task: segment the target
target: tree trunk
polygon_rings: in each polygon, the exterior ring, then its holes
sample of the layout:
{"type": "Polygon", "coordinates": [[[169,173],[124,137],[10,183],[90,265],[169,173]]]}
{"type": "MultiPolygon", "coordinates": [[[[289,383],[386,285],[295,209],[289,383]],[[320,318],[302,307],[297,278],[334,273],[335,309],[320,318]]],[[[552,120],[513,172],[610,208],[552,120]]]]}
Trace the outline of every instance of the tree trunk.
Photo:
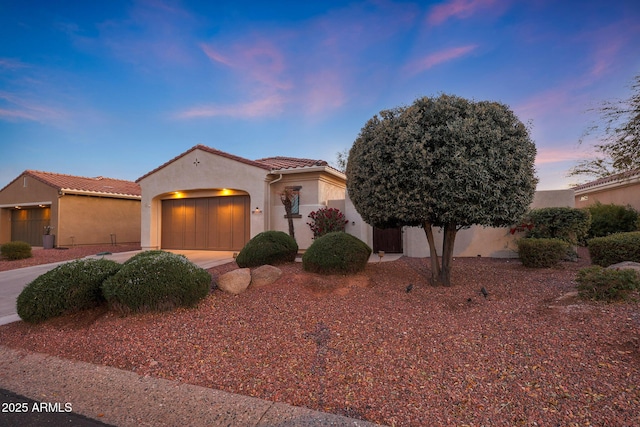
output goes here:
{"type": "Polygon", "coordinates": [[[284,206],[286,215],[288,220],[289,235],[295,240],[295,236],[293,219],[292,214],[292,195],[289,189],[285,191],[281,196],[281,200],[284,206]]]}
{"type": "Polygon", "coordinates": [[[455,239],[457,232],[457,228],[456,224],[451,223],[444,226],[444,232],[443,248],[442,259],[442,268],[440,272],[439,284],[446,286],[451,286],[451,282],[450,278],[451,272],[451,267],[453,259],[453,254],[455,239]]]}
{"type": "Polygon", "coordinates": [[[431,276],[430,283],[434,286],[438,284],[441,271],[437,253],[437,249],[434,240],[432,227],[430,223],[425,221],[423,225],[424,230],[426,235],[429,247],[430,252],[431,272],[431,276]]]}

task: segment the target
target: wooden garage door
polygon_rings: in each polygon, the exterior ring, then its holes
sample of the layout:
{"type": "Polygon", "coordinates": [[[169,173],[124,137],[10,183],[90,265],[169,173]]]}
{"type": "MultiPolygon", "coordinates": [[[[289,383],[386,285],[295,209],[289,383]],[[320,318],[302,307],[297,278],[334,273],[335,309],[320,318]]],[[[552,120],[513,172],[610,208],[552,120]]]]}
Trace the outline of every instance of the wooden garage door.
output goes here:
{"type": "Polygon", "coordinates": [[[228,197],[198,198],[162,200],[162,235],[161,242],[162,248],[169,249],[236,250],[240,250],[249,239],[249,196],[230,196],[228,197]]]}
{"type": "Polygon", "coordinates": [[[28,243],[33,246],[43,246],[43,241],[42,236],[44,232],[44,227],[50,225],[50,208],[38,208],[18,209],[11,211],[11,241],[23,241],[28,243]]]}

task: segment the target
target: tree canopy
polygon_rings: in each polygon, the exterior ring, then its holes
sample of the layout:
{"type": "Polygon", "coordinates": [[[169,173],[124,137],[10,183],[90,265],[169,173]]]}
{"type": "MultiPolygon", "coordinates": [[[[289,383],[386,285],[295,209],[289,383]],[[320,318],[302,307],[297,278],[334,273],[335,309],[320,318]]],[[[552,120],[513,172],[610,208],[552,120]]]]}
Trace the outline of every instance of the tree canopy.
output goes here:
{"type": "Polygon", "coordinates": [[[586,136],[593,135],[601,141],[593,146],[600,155],[594,159],[582,160],[568,172],[568,176],[576,176],[585,175],[599,178],[640,168],[640,73],[634,77],[634,82],[631,87],[633,93],[630,98],[623,100],[606,101],[594,110],[599,113],[601,121],[589,127],[580,142],[581,144],[586,136]]]}
{"type": "Polygon", "coordinates": [[[450,285],[450,266],[456,232],[472,225],[495,226],[508,226],[519,220],[527,211],[532,200],[537,182],[534,171],[536,149],[525,126],[506,105],[487,101],[476,102],[452,95],[442,95],[436,98],[419,98],[410,106],[381,111],[366,123],[350,150],[346,172],[349,195],[357,211],[368,224],[383,228],[402,226],[423,226],[431,252],[432,282],[450,285]],[[441,268],[438,263],[432,227],[441,227],[445,230],[441,268]]]}

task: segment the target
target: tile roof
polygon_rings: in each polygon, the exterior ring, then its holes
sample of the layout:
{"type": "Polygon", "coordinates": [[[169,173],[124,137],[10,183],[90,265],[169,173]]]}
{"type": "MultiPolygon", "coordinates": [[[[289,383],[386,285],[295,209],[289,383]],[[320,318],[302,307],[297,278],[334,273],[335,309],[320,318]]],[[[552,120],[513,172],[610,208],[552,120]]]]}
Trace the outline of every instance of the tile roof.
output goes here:
{"type": "Polygon", "coordinates": [[[324,166],[329,166],[327,162],[323,160],[317,160],[311,159],[276,156],[277,157],[271,157],[259,159],[255,161],[268,165],[272,169],[287,169],[303,167],[324,166]]]}
{"type": "Polygon", "coordinates": [[[173,158],[137,179],[136,182],[139,182],[143,179],[165,167],[182,157],[193,151],[197,149],[237,161],[243,163],[253,166],[268,170],[272,169],[266,164],[244,158],[228,153],[200,144],[195,146],[173,158]]]}
{"type": "Polygon", "coordinates": [[[135,182],[105,177],[100,176],[96,177],[84,177],[48,172],[30,170],[26,170],[19,176],[30,176],[44,183],[61,191],[65,191],[75,192],[83,194],[107,194],[117,196],[131,196],[140,197],[141,193],[140,186],[135,182]]]}
{"type": "Polygon", "coordinates": [[[573,187],[574,191],[584,190],[593,187],[609,183],[613,183],[617,181],[621,181],[625,179],[640,176],[640,169],[633,169],[635,170],[626,171],[618,174],[612,175],[605,177],[573,187]]]}

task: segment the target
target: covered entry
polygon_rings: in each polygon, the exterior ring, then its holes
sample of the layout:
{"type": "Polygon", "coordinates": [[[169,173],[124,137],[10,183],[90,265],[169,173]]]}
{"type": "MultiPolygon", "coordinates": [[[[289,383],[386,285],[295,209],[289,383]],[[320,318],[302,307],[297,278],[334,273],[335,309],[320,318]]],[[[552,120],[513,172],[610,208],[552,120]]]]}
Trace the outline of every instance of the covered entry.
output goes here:
{"type": "Polygon", "coordinates": [[[50,225],[50,207],[39,207],[35,208],[11,209],[11,241],[23,241],[28,243],[33,246],[43,246],[43,241],[44,227],[50,225]]]}
{"type": "Polygon", "coordinates": [[[249,239],[250,233],[249,217],[250,213],[249,196],[242,195],[240,196],[228,196],[197,198],[171,199],[162,201],[162,215],[161,248],[166,249],[234,250],[240,250],[249,239]]]}
{"type": "Polygon", "coordinates": [[[373,248],[374,252],[383,251],[387,253],[403,253],[402,236],[402,228],[400,227],[383,229],[374,227],[373,232],[373,248]]]}

